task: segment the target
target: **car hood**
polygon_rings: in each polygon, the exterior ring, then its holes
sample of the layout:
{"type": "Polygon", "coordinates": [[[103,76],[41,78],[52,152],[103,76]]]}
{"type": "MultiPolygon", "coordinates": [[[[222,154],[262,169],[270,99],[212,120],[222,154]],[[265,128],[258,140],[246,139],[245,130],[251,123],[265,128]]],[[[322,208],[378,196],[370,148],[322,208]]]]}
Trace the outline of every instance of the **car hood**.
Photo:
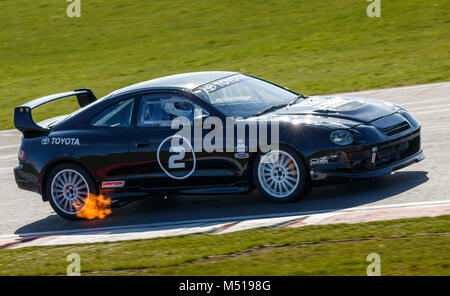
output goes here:
{"type": "Polygon", "coordinates": [[[377,119],[391,115],[397,111],[395,105],[381,100],[361,98],[357,98],[336,96],[312,96],[298,103],[275,111],[271,114],[277,117],[287,117],[292,121],[292,117],[296,117],[300,120],[321,121],[320,122],[332,124],[334,123],[343,124],[350,127],[360,124],[368,123],[377,119]]]}

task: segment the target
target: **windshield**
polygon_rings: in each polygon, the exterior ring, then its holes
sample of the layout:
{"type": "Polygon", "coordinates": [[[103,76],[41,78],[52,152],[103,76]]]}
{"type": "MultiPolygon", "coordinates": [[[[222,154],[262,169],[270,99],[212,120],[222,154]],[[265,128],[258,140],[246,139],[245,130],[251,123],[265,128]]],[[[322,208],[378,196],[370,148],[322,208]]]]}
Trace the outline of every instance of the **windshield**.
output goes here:
{"type": "Polygon", "coordinates": [[[227,116],[234,117],[241,117],[245,118],[255,116],[260,112],[275,105],[288,104],[298,95],[283,88],[264,81],[241,74],[236,74],[209,83],[201,86],[193,90],[194,93],[215,107],[227,116]]]}

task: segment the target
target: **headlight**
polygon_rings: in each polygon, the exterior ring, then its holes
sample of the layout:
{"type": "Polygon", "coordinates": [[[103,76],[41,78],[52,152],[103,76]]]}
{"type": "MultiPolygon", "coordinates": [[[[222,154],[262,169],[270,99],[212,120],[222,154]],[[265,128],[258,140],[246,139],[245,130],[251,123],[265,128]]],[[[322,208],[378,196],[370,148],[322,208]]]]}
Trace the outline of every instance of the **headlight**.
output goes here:
{"type": "Polygon", "coordinates": [[[353,137],[352,133],[346,130],[335,130],[330,133],[330,140],[334,143],[338,145],[348,145],[352,143],[353,143],[353,137]]]}

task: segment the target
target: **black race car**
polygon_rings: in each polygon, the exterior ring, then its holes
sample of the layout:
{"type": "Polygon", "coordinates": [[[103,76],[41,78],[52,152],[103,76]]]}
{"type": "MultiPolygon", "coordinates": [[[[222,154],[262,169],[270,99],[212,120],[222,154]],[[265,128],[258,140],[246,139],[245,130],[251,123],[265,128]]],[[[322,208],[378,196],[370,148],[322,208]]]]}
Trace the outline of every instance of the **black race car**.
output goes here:
{"type": "Polygon", "coordinates": [[[144,197],[174,194],[231,194],[248,192],[256,188],[262,195],[275,202],[290,202],[306,195],[313,184],[330,182],[337,179],[352,179],[371,178],[387,174],[424,159],[420,141],[420,125],[407,111],[397,105],[373,99],[321,96],[308,97],[261,79],[235,72],[199,72],[169,76],[144,82],[120,89],[98,100],[89,88],[42,97],[15,108],[14,123],[23,134],[19,155],[19,164],[14,170],[16,182],[20,188],[41,194],[44,201],[49,201],[54,210],[63,217],[75,220],[92,194],[108,197],[113,205],[144,197]],[[42,104],[76,95],[81,108],[72,114],[34,123],[31,111],[42,104]],[[264,135],[267,141],[265,149],[258,145],[264,135]],[[186,123],[194,128],[180,134],[186,123]],[[260,124],[256,134],[252,132],[252,124],[260,124]],[[267,127],[266,133],[260,126],[267,127]]]}

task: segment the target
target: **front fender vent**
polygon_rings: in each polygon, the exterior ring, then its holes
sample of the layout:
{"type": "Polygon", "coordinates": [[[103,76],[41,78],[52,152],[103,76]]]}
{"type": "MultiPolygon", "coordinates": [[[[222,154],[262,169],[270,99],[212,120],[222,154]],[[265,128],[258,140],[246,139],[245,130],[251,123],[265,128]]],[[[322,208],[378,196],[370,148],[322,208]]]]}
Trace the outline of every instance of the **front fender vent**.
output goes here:
{"type": "Polygon", "coordinates": [[[392,126],[384,128],[382,130],[386,135],[391,136],[397,134],[410,128],[410,124],[408,122],[404,121],[405,122],[402,122],[392,126]]]}

